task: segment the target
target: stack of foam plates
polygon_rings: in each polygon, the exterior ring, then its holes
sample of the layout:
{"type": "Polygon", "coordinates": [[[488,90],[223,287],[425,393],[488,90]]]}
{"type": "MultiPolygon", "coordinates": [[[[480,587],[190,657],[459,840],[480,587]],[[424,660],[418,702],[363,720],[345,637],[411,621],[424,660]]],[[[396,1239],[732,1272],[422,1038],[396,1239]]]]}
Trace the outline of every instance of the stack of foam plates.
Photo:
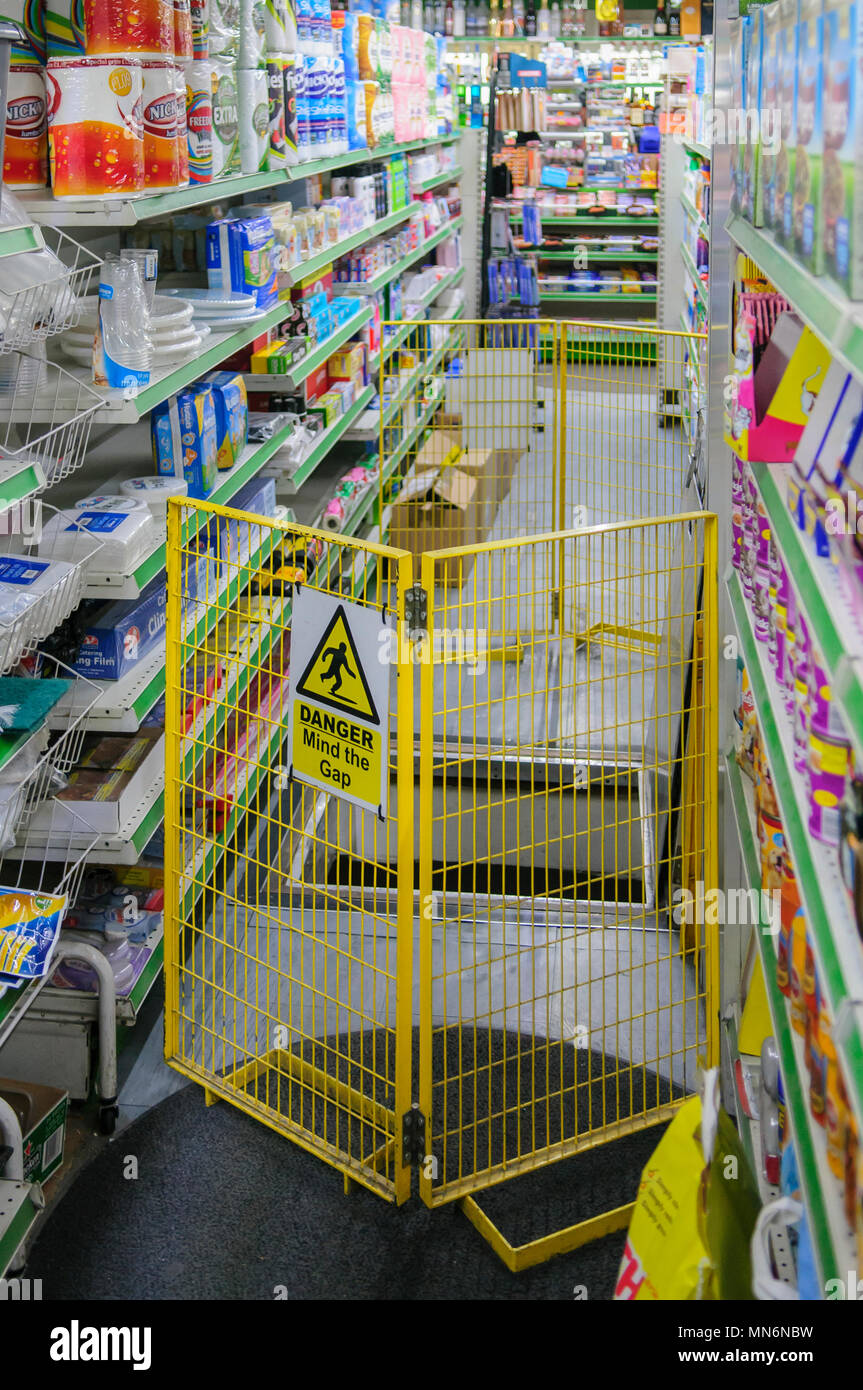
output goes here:
{"type": "MultiPolygon", "coordinates": [[[[198,325],[193,319],[193,305],[186,299],[156,295],[151,309],[150,322],[150,337],[153,351],[151,362],[152,369],[167,368],[187,360],[199,351],[210,330],[207,325],[198,325]]],[[[96,325],[97,297],[84,299],[81,319],[77,326],[61,335],[60,341],[64,354],[83,365],[89,365],[92,359],[92,346],[96,325]]]]}
{"type": "Polygon", "coordinates": [[[191,302],[195,325],[199,328],[204,325],[214,330],[228,330],[241,327],[262,317],[267,310],[258,309],[254,295],[201,288],[185,289],[174,291],[166,291],[168,295],[174,294],[191,302]]]}

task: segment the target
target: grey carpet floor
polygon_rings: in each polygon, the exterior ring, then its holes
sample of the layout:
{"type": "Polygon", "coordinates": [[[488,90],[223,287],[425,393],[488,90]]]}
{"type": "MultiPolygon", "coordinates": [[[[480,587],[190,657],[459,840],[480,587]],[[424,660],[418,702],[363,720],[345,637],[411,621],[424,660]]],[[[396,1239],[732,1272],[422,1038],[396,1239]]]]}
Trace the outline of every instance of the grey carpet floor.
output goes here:
{"type": "MultiPolygon", "coordinates": [[[[346,1198],[338,1172],[229,1104],[205,1108],[201,1089],[191,1085],[161,1102],[104,1148],[79,1177],[43,1229],[30,1257],[27,1274],[42,1279],[45,1299],[271,1300],[280,1295],[303,1300],[570,1300],[577,1296],[598,1300],[611,1298],[625,1238],[623,1231],[519,1275],[510,1274],[454,1204],[429,1212],[416,1197],[399,1209],[361,1188],[346,1198]],[[129,1177],[131,1157],[137,1161],[137,1177],[129,1177]]],[[[633,1199],[641,1172],[663,1131],[658,1126],[488,1190],[479,1201],[511,1242],[520,1243],[633,1199]]]]}

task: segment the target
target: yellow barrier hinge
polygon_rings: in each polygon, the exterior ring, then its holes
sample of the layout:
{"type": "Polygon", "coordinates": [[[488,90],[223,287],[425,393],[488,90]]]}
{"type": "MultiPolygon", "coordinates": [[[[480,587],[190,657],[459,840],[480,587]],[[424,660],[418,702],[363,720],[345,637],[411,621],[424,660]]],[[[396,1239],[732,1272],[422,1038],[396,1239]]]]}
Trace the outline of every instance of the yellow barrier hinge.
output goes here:
{"type": "Polygon", "coordinates": [[[418,1103],[414,1102],[411,1107],[402,1117],[402,1160],[403,1166],[419,1167],[425,1158],[425,1145],[426,1125],[425,1116],[419,1108],[418,1103]]]}
{"type": "Polygon", "coordinates": [[[428,598],[425,588],[419,583],[415,583],[405,591],[405,620],[410,637],[426,633],[428,621],[428,598]]]}

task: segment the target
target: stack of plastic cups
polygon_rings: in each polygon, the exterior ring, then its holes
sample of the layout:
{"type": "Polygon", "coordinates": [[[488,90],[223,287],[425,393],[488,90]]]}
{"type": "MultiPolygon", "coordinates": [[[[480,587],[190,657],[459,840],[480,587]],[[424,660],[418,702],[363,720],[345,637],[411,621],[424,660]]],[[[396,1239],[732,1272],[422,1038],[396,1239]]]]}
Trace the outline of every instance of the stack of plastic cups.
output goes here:
{"type": "Polygon", "coordinates": [[[136,261],[107,254],[103,263],[99,288],[97,327],[94,351],[94,380],[97,384],[135,394],[149,384],[152,351],[149,331],[149,313],[146,294],[139,265],[136,261]]]}

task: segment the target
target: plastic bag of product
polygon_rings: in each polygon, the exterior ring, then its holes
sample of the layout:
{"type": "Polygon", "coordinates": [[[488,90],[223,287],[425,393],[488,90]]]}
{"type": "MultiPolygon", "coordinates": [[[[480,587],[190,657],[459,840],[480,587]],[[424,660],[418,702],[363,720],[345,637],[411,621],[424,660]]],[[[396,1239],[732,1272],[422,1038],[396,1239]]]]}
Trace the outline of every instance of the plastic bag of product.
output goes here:
{"type": "Polygon", "coordinates": [[[614,1296],[619,1301],[749,1300],[753,1297],[750,1246],[760,1206],[758,1191],[735,1126],[718,1101],[718,1070],[704,1075],[704,1100],[697,1095],[686,1101],[670,1124],[642,1174],[614,1296]]]}
{"type": "Polygon", "coordinates": [[[47,972],[54,950],[67,903],[66,896],[37,893],[20,888],[0,888],[0,979],[5,976],[15,979],[35,979],[47,972]]]}

